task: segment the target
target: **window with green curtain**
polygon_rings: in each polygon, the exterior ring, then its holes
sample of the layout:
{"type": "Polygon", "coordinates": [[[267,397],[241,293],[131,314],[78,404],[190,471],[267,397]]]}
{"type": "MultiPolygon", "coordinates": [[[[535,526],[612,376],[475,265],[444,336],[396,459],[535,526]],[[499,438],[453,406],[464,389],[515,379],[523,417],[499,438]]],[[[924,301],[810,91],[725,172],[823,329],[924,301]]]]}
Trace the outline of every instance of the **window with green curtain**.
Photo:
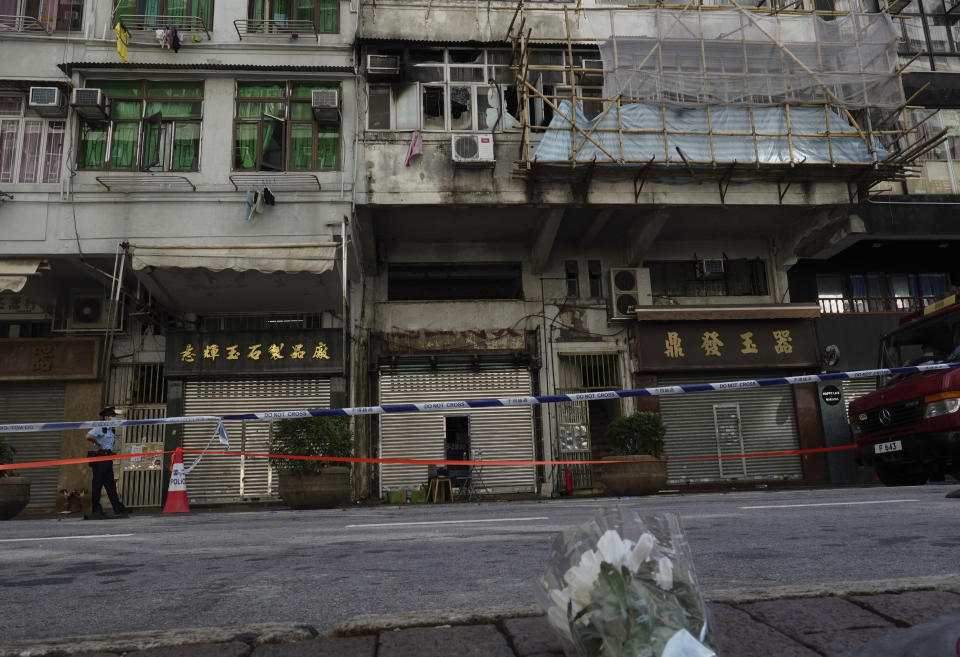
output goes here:
{"type": "Polygon", "coordinates": [[[197,170],[199,166],[200,124],[183,122],[175,124],[171,169],[177,171],[186,171],[197,170]]]}
{"type": "Polygon", "coordinates": [[[162,116],[158,111],[157,113],[148,115],[144,122],[143,131],[143,144],[141,162],[141,170],[149,170],[162,165],[161,159],[163,155],[161,147],[161,142],[163,133],[162,116]]]}
{"type": "Polygon", "coordinates": [[[234,168],[240,170],[255,170],[257,166],[257,149],[258,123],[238,123],[236,126],[234,168]]]}
{"type": "Polygon", "coordinates": [[[147,102],[146,107],[145,115],[150,116],[158,112],[162,114],[165,120],[177,118],[199,118],[201,115],[201,103],[191,103],[187,102],[183,103],[147,102]]]}
{"type": "Polygon", "coordinates": [[[105,162],[107,135],[107,126],[99,127],[82,126],[78,150],[78,166],[82,169],[103,169],[105,162]]]}
{"type": "Polygon", "coordinates": [[[119,0],[116,4],[116,9],[114,13],[114,24],[118,21],[125,19],[130,20],[129,17],[137,14],[137,0],[119,0]]]}
{"type": "Polygon", "coordinates": [[[240,82],[237,87],[237,95],[242,98],[284,98],[286,94],[285,85],[274,83],[258,83],[240,82]]]}
{"type": "Polygon", "coordinates": [[[317,30],[322,33],[339,33],[339,0],[316,0],[319,4],[318,9],[317,30]]]}
{"type": "Polygon", "coordinates": [[[176,98],[203,98],[203,82],[198,81],[190,82],[160,82],[152,81],[147,83],[146,90],[146,96],[151,99],[176,98]]]}
{"type": "Polygon", "coordinates": [[[111,98],[139,98],[141,95],[141,83],[138,81],[91,81],[86,84],[87,87],[101,89],[105,95],[111,98]]]}
{"type": "Polygon", "coordinates": [[[318,131],[317,140],[317,169],[339,169],[339,131],[330,129],[318,131]]]}
{"type": "Polygon", "coordinates": [[[293,170],[310,170],[314,168],[313,155],[313,128],[312,124],[307,123],[291,125],[290,148],[290,168],[293,170]]]}
{"type": "Polygon", "coordinates": [[[118,170],[133,170],[136,166],[139,126],[138,122],[131,121],[114,123],[112,134],[112,140],[110,154],[110,168],[118,170]]]}

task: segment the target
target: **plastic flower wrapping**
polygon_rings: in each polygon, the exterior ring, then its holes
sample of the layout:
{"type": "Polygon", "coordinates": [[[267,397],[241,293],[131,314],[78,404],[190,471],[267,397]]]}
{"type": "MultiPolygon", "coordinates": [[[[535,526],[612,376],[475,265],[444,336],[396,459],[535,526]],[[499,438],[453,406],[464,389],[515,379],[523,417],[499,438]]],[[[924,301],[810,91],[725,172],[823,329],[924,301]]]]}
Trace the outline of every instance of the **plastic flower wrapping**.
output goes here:
{"type": "Polygon", "coordinates": [[[709,645],[706,607],[697,585],[690,549],[676,514],[641,515],[632,509],[611,507],[602,509],[591,521],[559,537],[553,548],[539,591],[550,624],[557,631],[568,657],[716,657],[709,645]]]}

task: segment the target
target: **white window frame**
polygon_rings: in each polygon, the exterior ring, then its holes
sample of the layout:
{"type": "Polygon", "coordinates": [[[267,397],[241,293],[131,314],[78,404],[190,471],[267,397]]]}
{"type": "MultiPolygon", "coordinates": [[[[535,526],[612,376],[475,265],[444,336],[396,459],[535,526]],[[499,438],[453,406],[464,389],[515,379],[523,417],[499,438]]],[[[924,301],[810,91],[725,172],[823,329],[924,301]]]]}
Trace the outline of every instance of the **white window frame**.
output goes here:
{"type": "Polygon", "coordinates": [[[459,50],[479,50],[475,48],[431,49],[442,54],[441,61],[416,63],[412,66],[419,68],[442,68],[442,78],[434,81],[409,81],[401,83],[383,83],[371,81],[367,83],[367,93],[368,103],[366,115],[366,131],[409,131],[418,130],[431,133],[517,132],[519,127],[507,127],[506,95],[507,89],[514,86],[512,82],[499,82],[495,85],[489,83],[489,79],[496,79],[495,70],[508,68],[508,64],[491,61],[490,52],[505,52],[498,49],[481,49],[484,55],[482,63],[465,63],[453,62],[449,52],[459,50]],[[443,127],[424,128],[423,95],[424,87],[432,86],[444,87],[444,116],[443,127]],[[487,90],[492,87],[499,90],[498,96],[503,110],[496,127],[479,128],[478,98],[478,89],[487,90]],[[453,129],[451,111],[451,88],[466,87],[470,89],[472,118],[470,127],[453,129]],[[371,89],[390,88],[390,107],[389,128],[374,128],[370,126],[369,98],[371,89]],[[397,128],[397,90],[401,86],[415,89],[416,94],[417,127],[397,128]],[[482,81],[451,81],[450,69],[465,69],[483,69],[482,81]]]}
{"type": "MultiPolygon", "coordinates": [[[[17,115],[0,113],[0,124],[10,121],[18,122],[14,144],[12,176],[9,180],[4,179],[0,170],[0,183],[5,185],[18,184],[31,185],[36,184],[51,185],[60,184],[66,138],[66,119],[50,119],[38,116],[29,109],[27,96],[21,94],[0,94],[1,99],[16,99],[20,101],[20,109],[17,115]],[[37,122],[41,124],[41,133],[37,148],[37,160],[34,174],[36,179],[32,181],[21,181],[23,160],[23,145],[25,134],[25,127],[28,122],[37,122]],[[54,179],[49,181],[44,181],[44,168],[47,152],[47,143],[50,135],[54,129],[52,124],[60,123],[59,131],[63,136],[59,156],[59,163],[52,172],[54,179]]],[[[0,153],[0,166],[2,166],[2,153],[0,153]]]]}

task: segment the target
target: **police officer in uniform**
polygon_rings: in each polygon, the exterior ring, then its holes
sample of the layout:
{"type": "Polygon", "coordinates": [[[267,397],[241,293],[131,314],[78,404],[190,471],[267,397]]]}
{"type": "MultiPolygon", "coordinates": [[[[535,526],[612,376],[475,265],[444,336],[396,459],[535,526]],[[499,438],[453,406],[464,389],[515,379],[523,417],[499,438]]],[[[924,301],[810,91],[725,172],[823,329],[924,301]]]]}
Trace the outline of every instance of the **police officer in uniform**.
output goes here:
{"type": "MultiPolygon", "coordinates": [[[[103,519],[107,518],[101,505],[101,490],[105,487],[114,512],[114,517],[121,518],[128,517],[126,509],[119,498],[114,477],[112,461],[107,460],[89,463],[92,469],[92,513],[84,519],[103,519]]],[[[88,452],[88,456],[103,456],[112,455],[116,436],[112,427],[97,427],[92,429],[86,434],[86,439],[93,444],[95,449],[88,452]]],[[[101,409],[100,415],[101,421],[111,419],[117,415],[112,407],[101,409]]]]}

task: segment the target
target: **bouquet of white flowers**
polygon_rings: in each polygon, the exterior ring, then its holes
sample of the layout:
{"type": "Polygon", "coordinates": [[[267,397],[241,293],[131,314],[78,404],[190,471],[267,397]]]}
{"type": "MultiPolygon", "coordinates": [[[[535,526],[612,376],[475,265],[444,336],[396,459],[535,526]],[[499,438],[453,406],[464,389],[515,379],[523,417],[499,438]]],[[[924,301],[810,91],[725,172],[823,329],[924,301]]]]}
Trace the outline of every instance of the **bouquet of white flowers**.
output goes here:
{"type": "Polygon", "coordinates": [[[705,604],[697,586],[690,551],[676,514],[641,515],[630,509],[612,507],[603,509],[593,520],[559,538],[553,548],[548,567],[541,580],[541,598],[547,610],[548,621],[556,629],[569,657],[716,657],[707,642],[707,617],[705,604]]]}

